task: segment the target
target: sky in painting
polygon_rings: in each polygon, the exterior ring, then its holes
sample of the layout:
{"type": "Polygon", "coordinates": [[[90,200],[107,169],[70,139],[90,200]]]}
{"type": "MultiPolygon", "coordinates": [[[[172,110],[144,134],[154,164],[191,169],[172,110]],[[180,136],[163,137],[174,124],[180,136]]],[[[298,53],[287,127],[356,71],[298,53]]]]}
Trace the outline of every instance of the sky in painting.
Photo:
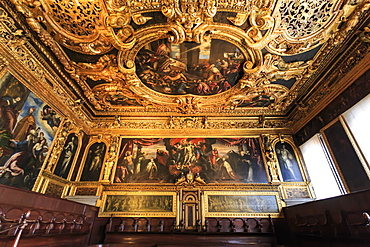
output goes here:
{"type": "Polygon", "coordinates": [[[42,131],[45,135],[46,140],[47,138],[48,143],[51,143],[53,139],[54,134],[52,129],[51,128],[44,119],[43,121],[41,113],[42,109],[46,104],[32,92],[31,91],[18,117],[18,121],[20,120],[29,113],[29,109],[31,108],[35,108],[35,112],[33,114],[35,118],[37,127],[40,127],[42,131]]]}

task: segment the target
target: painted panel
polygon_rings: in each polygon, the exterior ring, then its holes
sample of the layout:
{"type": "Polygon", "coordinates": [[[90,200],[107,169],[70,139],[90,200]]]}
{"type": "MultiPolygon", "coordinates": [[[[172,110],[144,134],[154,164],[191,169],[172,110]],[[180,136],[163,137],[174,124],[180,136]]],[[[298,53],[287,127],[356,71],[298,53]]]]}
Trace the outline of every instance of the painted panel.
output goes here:
{"type": "Polygon", "coordinates": [[[325,137],[329,145],[332,154],[341,174],[345,181],[350,191],[351,192],[370,188],[370,181],[359,158],[358,157],[355,150],[350,141],[343,127],[339,121],[337,121],[332,125],[324,131],[325,137]]]}
{"type": "Polygon", "coordinates": [[[245,60],[244,56],[236,46],[226,41],[214,39],[204,43],[186,42],[179,44],[170,43],[163,39],[148,44],[140,50],[136,58],[136,63],[137,73],[142,82],[150,88],[161,93],[178,95],[183,94],[208,95],[218,94],[227,90],[234,86],[241,77],[242,65],[245,60]]]}
{"type": "Polygon", "coordinates": [[[275,148],[280,168],[280,169],[283,179],[284,182],[303,181],[296,155],[292,147],[289,143],[285,142],[284,143],[280,142],[276,143],[275,148]]]}
{"type": "Polygon", "coordinates": [[[133,192],[121,191],[119,192],[108,192],[104,193],[102,199],[103,201],[103,205],[100,209],[99,216],[136,216],[155,217],[160,216],[167,217],[171,217],[175,216],[176,208],[176,192],[133,192]]]}
{"type": "Polygon", "coordinates": [[[266,217],[264,216],[278,217],[282,206],[280,200],[278,200],[279,197],[278,192],[264,191],[243,192],[229,191],[204,191],[205,203],[204,207],[206,217],[250,217],[248,216],[257,217],[266,217]]]}
{"type": "Polygon", "coordinates": [[[149,196],[135,195],[130,196],[126,195],[108,195],[106,202],[105,212],[164,212],[172,212],[172,196],[167,196],[153,195],[149,196]]]}
{"type": "Polygon", "coordinates": [[[246,195],[242,196],[226,195],[209,195],[208,198],[208,212],[213,213],[219,212],[232,213],[262,213],[260,212],[269,213],[278,213],[278,207],[277,202],[275,196],[263,195],[246,195]]]}
{"type": "Polygon", "coordinates": [[[67,178],[73,162],[78,145],[78,139],[75,134],[70,134],[68,137],[66,142],[63,148],[63,150],[60,156],[56,167],[54,173],[59,176],[63,178],[67,178]]]}
{"type": "Polygon", "coordinates": [[[216,182],[229,183],[267,183],[267,178],[265,168],[262,160],[259,142],[259,138],[154,138],[132,139],[122,139],[121,148],[114,180],[115,183],[175,183],[179,178],[189,174],[199,176],[208,183],[216,182]]]}
{"type": "Polygon", "coordinates": [[[28,89],[10,73],[6,72],[4,76],[0,79],[0,151],[0,183],[25,189],[31,190],[54,137],[61,120],[60,116],[49,106],[28,89]]]}
{"type": "Polygon", "coordinates": [[[87,158],[84,165],[84,169],[82,173],[80,181],[98,181],[100,176],[102,166],[105,153],[106,149],[106,145],[103,143],[95,143],[89,147],[87,158]]]}

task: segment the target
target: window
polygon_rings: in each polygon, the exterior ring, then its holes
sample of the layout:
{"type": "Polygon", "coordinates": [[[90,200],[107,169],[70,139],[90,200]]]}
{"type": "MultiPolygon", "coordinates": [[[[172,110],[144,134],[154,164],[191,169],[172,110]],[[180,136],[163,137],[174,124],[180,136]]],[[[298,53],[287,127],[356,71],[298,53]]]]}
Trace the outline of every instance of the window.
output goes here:
{"type": "MultiPolygon", "coordinates": [[[[360,101],[343,114],[344,119],[350,130],[365,160],[362,162],[366,164],[365,170],[369,172],[370,152],[370,146],[369,142],[370,138],[369,123],[370,117],[369,119],[370,113],[370,95],[369,95],[360,101]]],[[[360,154],[360,158],[362,158],[360,154]]]]}
{"type": "Polygon", "coordinates": [[[325,147],[323,143],[319,134],[317,134],[310,139],[302,145],[300,147],[307,169],[308,173],[310,176],[312,185],[315,191],[317,199],[322,199],[326,198],[340,195],[344,193],[344,190],[342,186],[338,175],[328,155],[325,147]]]}

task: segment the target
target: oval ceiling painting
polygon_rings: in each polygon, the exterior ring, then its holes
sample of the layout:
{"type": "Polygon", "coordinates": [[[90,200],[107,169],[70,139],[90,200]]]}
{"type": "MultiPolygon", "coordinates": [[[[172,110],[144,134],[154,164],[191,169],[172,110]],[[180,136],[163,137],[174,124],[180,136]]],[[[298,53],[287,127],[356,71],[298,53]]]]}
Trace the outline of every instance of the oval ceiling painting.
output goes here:
{"type": "Polygon", "coordinates": [[[144,84],[155,91],[172,95],[190,94],[199,95],[214,95],[226,91],[235,85],[242,75],[242,65],[245,60],[244,56],[236,46],[226,41],[214,39],[207,43],[186,42],[179,44],[174,44],[164,39],[149,43],[140,50],[136,57],[136,66],[137,74],[144,84]]]}

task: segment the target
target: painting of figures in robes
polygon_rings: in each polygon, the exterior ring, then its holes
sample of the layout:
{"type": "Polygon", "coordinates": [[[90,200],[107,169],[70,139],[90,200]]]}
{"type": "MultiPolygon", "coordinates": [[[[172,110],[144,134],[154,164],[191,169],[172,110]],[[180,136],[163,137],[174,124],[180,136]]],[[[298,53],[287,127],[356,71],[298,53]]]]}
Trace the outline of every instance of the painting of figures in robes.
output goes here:
{"type": "Polygon", "coordinates": [[[54,172],[56,175],[66,179],[67,178],[73,162],[78,145],[78,139],[75,134],[70,134],[67,139],[65,143],[57,164],[54,172]]]}
{"type": "Polygon", "coordinates": [[[279,208],[277,203],[276,196],[272,195],[208,195],[208,203],[207,208],[209,213],[225,212],[226,213],[279,213],[279,208]]]}
{"type": "Polygon", "coordinates": [[[106,147],[105,143],[94,143],[89,149],[83,171],[81,177],[80,181],[98,181],[100,176],[102,166],[104,158],[106,147]]]}
{"type": "Polygon", "coordinates": [[[28,89],[11,74],[8,71],[0,80],[0,183],[25,189],[31,190],[37,177],[54,137],[61,120],[60,116],[49,106],[28,89]]]}
{"type": "Polygon", "coordinates": [[[103,192],[102,199],[102,206],[100,207],[99,216],[102,217],[169,217],[175,217],[176,215],[177,204],[176,197],[176,192],[160,191],[162,192],[136,191],[111,191],[103,192]]]}
{"type": "Polygon", "coordinates": [[[221,93],[233,87],[242,76],[242,69],[245,58],[239,49],[234,45],[226,41],[215,39],[203,43],[187,42],[179,44],[171,43],[166,39],[161,39],[148,44],[141,49],[136,57],[135,63],[136,63],[137,74],[144,84],[155,91],[172,95],[192,94],[199,95],[212,95],[221,93]]]}
{"type": "Polygon", "coordinates": [[[132,139],[128,138],[122,139],[121,146],[114,179],[114,183],[175,183],[181,178],[186,177],[189,173],[207,183],[268,183],[264,165],[261,156],[260,144],[258,138],[150,138],[132,139]]]}
{"type": "Polygon", "coordinates": [[[169,195],[107,195],[105,207],[105,212],[130,212],[132,213],[141,212],[145,213],[150,212],[173,212],[173,196],[169,195]]]}
{"type": "Polygon", "coordinates": [[[286,142],[282,143],[283,142],[277,142],[275,148],[276,152],[281,172],[283,179],[284,182],[303,181],[303,180],[299,167],[298,162],[293,149],[291,145],[290,144],[286,142]]]}

